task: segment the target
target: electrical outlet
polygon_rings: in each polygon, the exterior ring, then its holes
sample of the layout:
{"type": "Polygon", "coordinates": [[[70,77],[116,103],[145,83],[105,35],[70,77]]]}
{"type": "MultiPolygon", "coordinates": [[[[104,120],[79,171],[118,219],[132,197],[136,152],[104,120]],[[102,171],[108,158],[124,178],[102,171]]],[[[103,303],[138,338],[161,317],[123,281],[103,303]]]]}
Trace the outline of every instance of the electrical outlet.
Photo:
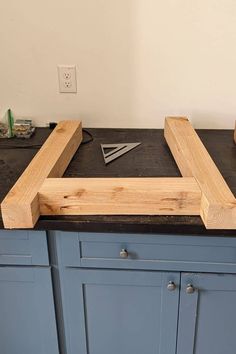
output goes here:
{"type": "Polygon", "coordinates": [[[58,65],[58,69],[59,87],[59,92],[64,93],[76,93],[77,91],[76,71],[76,66],[74,65],[58,65]]]}

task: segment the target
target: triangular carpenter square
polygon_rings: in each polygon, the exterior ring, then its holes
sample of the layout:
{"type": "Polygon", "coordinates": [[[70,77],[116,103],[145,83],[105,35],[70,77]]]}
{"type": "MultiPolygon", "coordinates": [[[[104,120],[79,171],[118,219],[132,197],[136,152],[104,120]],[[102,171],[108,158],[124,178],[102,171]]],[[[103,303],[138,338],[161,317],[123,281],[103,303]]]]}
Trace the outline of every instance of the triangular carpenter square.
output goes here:
{"type": "Polygon", "coordinates": [[[105,163],[106,164],[107,164],[121,156],[141,144],[140,142],[136,143],[129,143],[111,144],[101,144],[101,147],[105,163]],[[107,152],[104,151],[107,149],[111,150],[107,152]]]}

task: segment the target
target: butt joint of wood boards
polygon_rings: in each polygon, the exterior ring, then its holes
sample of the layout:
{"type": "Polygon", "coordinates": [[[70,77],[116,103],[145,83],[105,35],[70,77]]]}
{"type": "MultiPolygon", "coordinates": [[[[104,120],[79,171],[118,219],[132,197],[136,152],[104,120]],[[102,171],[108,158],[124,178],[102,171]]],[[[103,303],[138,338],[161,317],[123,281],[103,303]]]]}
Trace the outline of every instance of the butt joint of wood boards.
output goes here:
{"type": "Polygon", "coordinates": [[[33,228],[40,215],[38,192],[45,179],[48,177],[61,177],[68,165],[81,142],[82,138],[82,126],[81,121],[63,121],[58,123],[57,127],[52,132],[46,141],[30,163],[26,169],[6,196],[1,205],[1,210],[4,226],[6,228],[33,228]]]}

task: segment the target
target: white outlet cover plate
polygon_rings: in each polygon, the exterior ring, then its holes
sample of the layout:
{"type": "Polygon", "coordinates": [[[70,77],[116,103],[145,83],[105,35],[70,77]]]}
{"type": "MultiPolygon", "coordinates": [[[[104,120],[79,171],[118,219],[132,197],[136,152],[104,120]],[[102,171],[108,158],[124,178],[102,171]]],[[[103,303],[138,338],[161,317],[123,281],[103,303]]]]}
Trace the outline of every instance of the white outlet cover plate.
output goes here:
{"type": "Polygon", "coordinates": [[[77,91],[77,87],[76,70],[76,66],[74,65],[58,65],[58,72],[59,88],[59,92],[62,93],[76,93],[77,91]]]}

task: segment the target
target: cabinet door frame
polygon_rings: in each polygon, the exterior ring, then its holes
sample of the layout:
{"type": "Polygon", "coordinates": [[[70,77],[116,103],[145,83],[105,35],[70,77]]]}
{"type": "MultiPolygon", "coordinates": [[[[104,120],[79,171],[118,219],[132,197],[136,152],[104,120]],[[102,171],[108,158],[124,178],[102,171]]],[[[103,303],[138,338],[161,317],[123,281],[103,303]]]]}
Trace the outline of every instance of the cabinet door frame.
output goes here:
{"type": "Polygon", "coordinates": [[[214,291],[236,291],[236,274],[228,274],[206,273],[181,273],[181,283],[180,292],[179,313],[178,330],[177,347],[177,354],[194,354],[195,352],[196,334],[198,323],[199,299],[200,301],[201,292],[214,291]],[[192,284],[194,291],[192,294],[187,294],[186,289],[189,284],[192,284]]]}
{"type": "Polygon", "coordinates": [[[78,352],[81,354],[89,354],[88,339],[86,331],[86,301],[84,291],[84,286],[90,284],[142,286],[157,286],[161,288],[162,294],[161,328],[160,339],[159,353],[176,354],[177,327],[178,319],[179,297],[180,273],[176,272],[142,271],[116,270],[84,269],[66,268],[63,273],[64,283],[64,301],[64,318],[65,318],[68,354],[73,354],[78,352]],[[167,290],[168,281],[173,281],[177,288],[173,291],[167,290]],[[75,335],[76,339],[77,343],[75,343],[75,335]],[[75,305],[78,308],[75,310],[75,305]]]}
{"type": "MultiPolygon", "coordinates": [[[[33,334],[42,339],[40,349],[39,347],[37,352],[43,353],[59,354],[57,330],[52,286],[50,268],[48,267],[39,267],[5,266],[0,268],[0,289],[4,284],[12,286],[12,293],[10,293],[6,296],[11,296],[14,289],[14,296],[18,297],[17,292],[18,286],[25,291],[30,290],[30,298],[33,304],[35,319],[38,325],[36,327],[32,322],[32,331],[38,331],[33,334]],[[28,283],[29,288],[26,287],[28,283]]],[[[9,324],[12,320],[12,314],[11,309],[7,309],[6,316],[9,317],[9,324]]],[[[14,341],[12,337],[12,333],[9,332],[9,340],[14,341]]],[[[3,297],[2,299],[7,302],[8,299],[3,297]]],[[[5,295],[0,293],[0,298],[5,295]]],[[[18,348],[20,353],[22,348],[18,348]]],[[[0,301],[0,307],[3,305],[0,301]]],[[[4,321],[2,321],[2,325],[4,326],[4,321]]],[[[20,335],[19,333],[15,333],[15,335],[20,335]]],[[[30,337],[30,332],[28,334],[30,337]]],[[[26,317],[27,313],[25,313],[26,317]]]]}

